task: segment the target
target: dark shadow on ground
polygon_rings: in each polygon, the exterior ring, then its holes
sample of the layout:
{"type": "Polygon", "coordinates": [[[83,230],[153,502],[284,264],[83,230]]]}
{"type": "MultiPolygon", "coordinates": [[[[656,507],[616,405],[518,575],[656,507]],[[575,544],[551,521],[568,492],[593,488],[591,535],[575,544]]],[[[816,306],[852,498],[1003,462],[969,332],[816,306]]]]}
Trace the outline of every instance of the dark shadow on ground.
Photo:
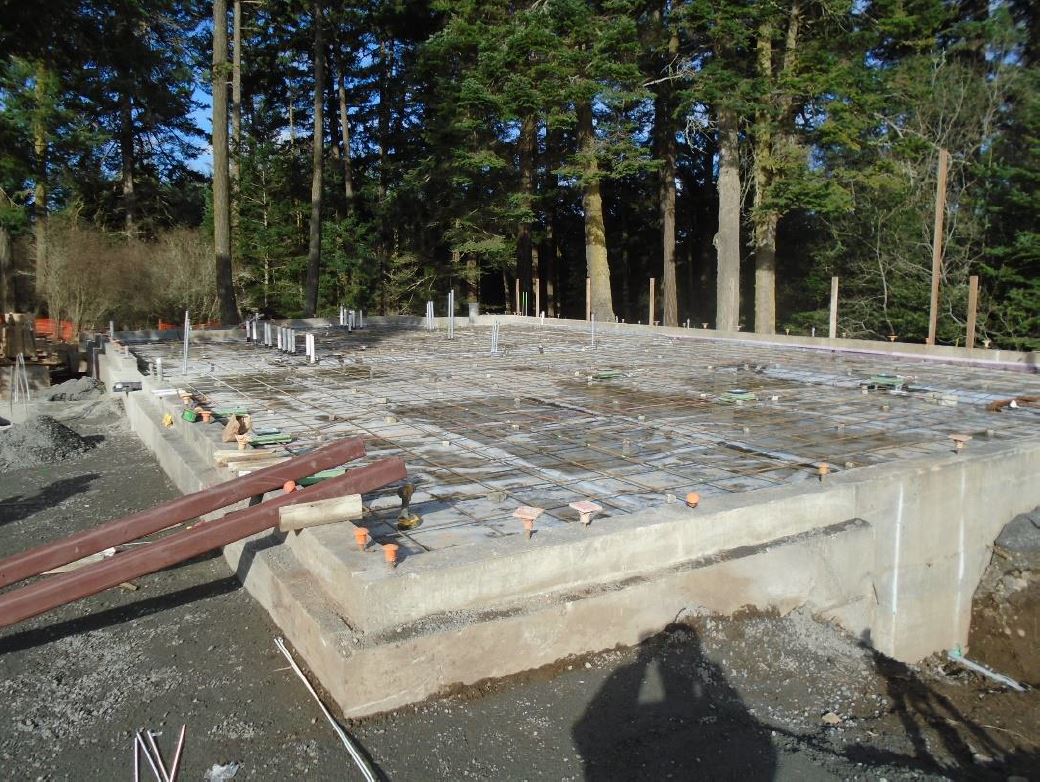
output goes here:
{"type": "Polygon", "coordinates": [[[55,481],[31,496],[17,495],[0,500],[0,525],[11,523],[28,517],[40,511],[60,504],[66,500],[87,491],[92,483],[101,477],[98,473],[87,473],[82,475],[55,481]]]}
{"type": "Polygon", "coordinates": [[[0,639],[0,655],[32,648],[71,636],[112,626],[202,600],[230,593],[240,588],[240,583],[234,575],[216,580],[93,613],[86,616],[36,628],[16,632],[0,639]]]}
{"type": "Polygon", "coordinates": [[[770,731],[749,714],[748,710],[719,667],[705,656],[695,630],[683,625],[670,625],[664,632],[642,641],[636,661],[613,672],[592,700],[582,718],[572,727],[575,744],[583,759],[586,780],[712,779],[717,780],[770,780],[777,766],[776,752],[770,740],[770,731]]]}
{"type": "Polygon", "coordinates": [[[1039,753],[1022,751],[1009,752],[994,741],[985,728],[966,716],[946,697],[929,686],[906,664],[888,657],[871,647],[871,635],[866,631],[859,643],[870,655],[877,673],[885,681],[892,712],[898,719],[913,749],[912,755],[860,743],[841,746],[827,738],[824,727],[819,735],[797,734],[779,727],[774,731],[810,749],[841,757],[870,769],[881,767],[920,774],[938,775],[950,780],[1006,780],[1011,776],[1038,778],[1039,753]],[[981,763],[974,756],[975,751],[981,756],[981,763]]]}
{"type": "Polygon", "coordinates": [[[914,750],[913,755],[904,755],[861,745],[848,746],[843,753],[850,760],[868,765],[882,764],[942,775],[952,779],[1006,779],[1010,774],[1031,771],[1030,777],[1038,777],[1039,753],[1017,752],[1010,754],[990,736],[986,729],[962,713],[951,700],[931,687],[905,664],[880,653],[871,646],[871,634],[866,630],[859,644],[868,651],[878,675],[885,681],[893,712],[898,718],[914,750]],[[939,760],[930,746],[943,747],[946,756],[952,758],[957,765],[939,760]]]}

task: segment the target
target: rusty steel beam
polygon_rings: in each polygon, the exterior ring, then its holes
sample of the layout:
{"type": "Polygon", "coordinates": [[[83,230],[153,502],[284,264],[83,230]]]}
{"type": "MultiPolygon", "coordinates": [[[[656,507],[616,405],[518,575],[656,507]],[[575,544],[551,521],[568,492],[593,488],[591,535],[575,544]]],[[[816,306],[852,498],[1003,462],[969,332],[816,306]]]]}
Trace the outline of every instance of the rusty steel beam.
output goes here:
{"type": "Polygon", "coordinates": [[[276,526],[279,508],[294,503],[369,492],[405,477],[406,473],[404,459],[395,456],[352,470],[299,491],[283,495],[255,506],[232,512],[220,518],[196,526],[72,572],[49,577],[0,596],[0,627],[9,626],[57,607],[100,592],[126,581],[155,572],[276,526]]]}
{"type": "Polygon", "coordinates": [[[114,546],[131,541],[185,521],[280,487],[287,481],[301,479],[317,472],[355,460],[365,455],[364,443],[359,439],[344,439],[293,459],[173,500],[146,511],[110,521],[99,526],[0,560],[0,588],[114,546]]]}

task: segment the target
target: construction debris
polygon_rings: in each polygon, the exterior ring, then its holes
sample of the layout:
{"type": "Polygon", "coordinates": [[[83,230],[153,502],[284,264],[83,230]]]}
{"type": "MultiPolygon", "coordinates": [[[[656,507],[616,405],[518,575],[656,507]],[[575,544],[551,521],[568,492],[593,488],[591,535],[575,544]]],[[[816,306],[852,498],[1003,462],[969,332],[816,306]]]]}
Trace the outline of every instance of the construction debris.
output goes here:
{"type": "Polygon", "coordinates": [[[82,401],[103,396],[105,392],[105,385],[100,381],[90,377],[84,377],[68,380],[56,386],[51,387],[38,393],[37,397],[38,401],[82,401]]]}
{"type": "Polygon", "coordinates": [[[63,424],[48,415],[33,416],[22,423],[13,425],[0,433],[0,469],[17,469],[57,463],[71,456],[84,453],[95,447],[95,442],[82,437],[63,424]]]}

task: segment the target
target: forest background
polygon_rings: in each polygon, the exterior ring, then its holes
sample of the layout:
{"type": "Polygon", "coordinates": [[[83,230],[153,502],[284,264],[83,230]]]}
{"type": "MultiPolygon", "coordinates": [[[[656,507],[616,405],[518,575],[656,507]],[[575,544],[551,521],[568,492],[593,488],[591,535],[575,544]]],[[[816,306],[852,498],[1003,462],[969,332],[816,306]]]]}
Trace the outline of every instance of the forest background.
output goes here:
{"type": "Polygon", "coordinates": [[[850,336],[921,341],[927,336],[938,158],[948,152],[938,343],[964,345],[969,276],[981,280],[976,339],[1013,350],[1039,348],[1039,5],[1023,0],[654,0],[369,0],[341,3],[288,0],[50,0],[46,5],[0,0],[0,311],[30,311],[73,320],[78,327],[152,325],[157,319],[235,322],[253,313],[292,317],[335,313],[341,305],[375,314],[418,313],[434,298],[440,315],[447,291],[490,312],[514,311],[519,290],[531,315],[536,295],[548,316],[584,318],[588,277],[596,319],[647,322],[651,278],[655,278],[656,321],[768,333],[827,329],[830,277],[840,277],[839,331],[850,336]]]}

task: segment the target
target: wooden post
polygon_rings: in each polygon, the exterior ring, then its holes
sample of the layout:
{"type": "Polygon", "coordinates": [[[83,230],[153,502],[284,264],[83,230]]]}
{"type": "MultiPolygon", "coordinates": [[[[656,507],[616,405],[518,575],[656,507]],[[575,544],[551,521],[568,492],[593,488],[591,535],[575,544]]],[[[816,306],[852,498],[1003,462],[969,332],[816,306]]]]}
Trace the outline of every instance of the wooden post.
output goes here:
{"type": "Polygon", "coordinates": [[[540,281],[539,277],[534,277],[535,309],[534,314],[537,318],[540,314],[540,281]]]}
{"type": "Polygon", "coordinates": [[[521,283],[520,278],[515,278],[515,314],[521,315],[521,296],[520,289],[521,283]]]}
{"type": "Polygon", "coordinates": [[[654,325],[655,319],[655,284],[656,280],[652,277],[649,281],[649,325],[654,325]]]}
{"type": "Polygon", "coordinates": [[[586,319],[588,322],[591,318],[592,311],[591,290],[591,281],[590,277],[586,277],[586,319]]]}
{"type": "Polygon", "coordinates": [[[832,276],[831,281],[830,308],[829,315],[829,338],[834,340],[837,336],[838,314],[838,302],[839,280],[839,276],[832,276]]]}
{"type": "Polygon", "coordinates": [[[943,246],[944,215],[946,202],[947,178],[950,156],[946,149],[941,149],[938,158],[934,229],[930,305],[929,326],[926,344],[931,345],[935,344],[939,299],[940,276],[942,264],[943,246]]]}
{"type": "Polygon", "coordinates": [[[977,275],[972,275],[969,279],[969,287],[967,313],[966,334],[966,347],[972,349],[975,344],[975,336],[979,279],[977,275]]]}

